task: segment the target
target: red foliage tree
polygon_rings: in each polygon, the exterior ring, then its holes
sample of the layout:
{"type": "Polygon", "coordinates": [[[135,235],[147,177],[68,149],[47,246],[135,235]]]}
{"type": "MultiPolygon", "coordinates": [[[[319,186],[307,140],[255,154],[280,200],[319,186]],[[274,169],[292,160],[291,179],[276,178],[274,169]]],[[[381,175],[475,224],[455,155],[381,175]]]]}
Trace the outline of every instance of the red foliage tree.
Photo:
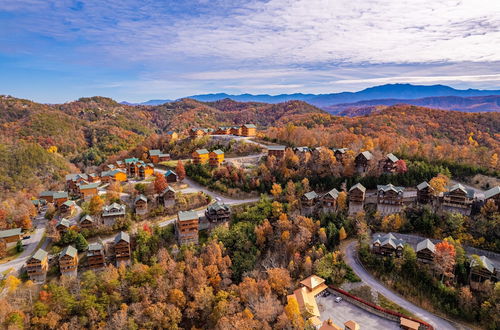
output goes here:
{"type": "Polygon", "coordinates": [[[183,181],[184,180],[186,176],[186,172],[183,164],[181,160],[178,160],[176,168],[176,172],[179,181],[183,181]]]}
{"type": "Polygon", "coordinates": [[[408,170],[407,165],[405,161],[401,159],[399,159],[395,164],[397,173],[406,173],[408,170]]]}
{"type": "Polygon", "coordinates": [[[166,180],[164,175],[157,173],[155,175],[154,185],[155,191],[156,193],[160,193],[164,191],[168,186],[168,184],[166,180]]]}

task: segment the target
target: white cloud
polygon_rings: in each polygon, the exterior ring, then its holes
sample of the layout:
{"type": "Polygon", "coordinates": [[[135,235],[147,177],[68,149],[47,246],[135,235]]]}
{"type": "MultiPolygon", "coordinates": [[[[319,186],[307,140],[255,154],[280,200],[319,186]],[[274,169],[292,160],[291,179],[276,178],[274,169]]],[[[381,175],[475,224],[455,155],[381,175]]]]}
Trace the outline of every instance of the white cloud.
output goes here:
{"type": "Polygon", "coordinates": [[[500,74],[492,74],[490,75],[482,75],[442,76],[415,76],[411,77],[405,76],[398,76],[378,78],[356,79],[343,79],[334,81],[331,83],[338,84],[357,84],[361,83],[374,84],[403,83],[419,83],[423,84],[445,82],[491,82],[500,81],[500,74]]]}

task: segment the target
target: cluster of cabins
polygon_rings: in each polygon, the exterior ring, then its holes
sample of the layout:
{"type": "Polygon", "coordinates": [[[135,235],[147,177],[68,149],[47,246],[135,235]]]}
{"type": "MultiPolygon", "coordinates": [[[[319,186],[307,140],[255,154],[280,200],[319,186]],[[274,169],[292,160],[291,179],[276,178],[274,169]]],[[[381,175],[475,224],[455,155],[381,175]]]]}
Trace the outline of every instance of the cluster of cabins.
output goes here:
{"type": "Polygon", "coordinates": [[[55,258],[49,258],[49,253],[42,249],[37,250],[35,254],[28,259],[26,263],[26,270],[30,279],[35,282],[40,283],[45,281],[50,266],[58,264],[61,275],[72,276],[76,276],[79,268],[97,270],[103,269],[109,262],[114,260],[117,266],[123,264],[128,265],[131,261],[131,245],[130,236],[124,232],[120,232],[111,243],[106,245],[101,242],[91,243],[85,252],[79,254],[76,248],[70,245],[65,247],[55,258]],[[83,265],[80,265],[80,256],[84,261],[83,265]]]}
{"type": "MultiPolygon", "coordinates": [[[[351,187],[348,192],[349,210],[349,214],[355,214],[364,210],[365,204],[376,204],[376,208],[378,213],[384,216],[399,213],[408,205],[429,205],[438,211],[460,213],[464,215],[470,215],[473,209],[479,209],[479,207],[489,200],[493,200],[498,207],[500,204],[500,187],[495,187],[485,192],[484,196],[477,194],[471,189],[466,189],[462,184],[456,184],[450,187],[448,191],[440,194],[435,194],[433,189],[427,182],[423,182],[414,189],[408,189],[390,184],[377,186],[377,190],[368,195],[367,190],[362,184],[358,183],[351,187]]],[[[322,212],[326,213],[333,212],[337,209],[337,202],[339,191],[333,189],[321,195],[313,191],[305,193],[301,198],[301,212],[305,215],[310,215],[318,212],[322,212]]]]}
{"type": "Polygon", "coordinates": [[[213,151],[209,151],[206,149],[201,149],[194,151],[192,154],[192,161],[194,164],[198,164],[203,165],[207,164],[212,167],[217,167],[221,165],[224,161],[224,156],[225,156],[223,151],[219,149],[213,151]]]}
{"type": "MultiPolygon", "coordinates": [[[[354,160],[354,165],[357,173],[362,174],[366,173],[374,166],[378,166],[382,173],[395,173],[397,170],[398,157],[391,153],[388,154],[376,164],[372,166],[374,159],[373,154],[369,151],[365,151],[358,153],[354,160]]],[[[268,156],[272,156],[277,159],[281,159],[283,158],[288,147],[281,145],[271,145],[267,146],[268,156]]],[[[349,149],[347,148],[331,148],[330,150],[332,151],[337,161],[342,162],[344,161],[346,153],[349,149]]],[[[296,147],[291,149],[297,154],[301,154],[319,152],[323,147],[312,148],[306,147],[296,147]]]]}
{"type": "MultiPolygon", "coordinates": [[[[498,280],[498,271],[493,262],[485,256],[479,256],[478,259],[472,258],[470,265],[470,274],[469,281],[472,288],[477,289],[480,285],[482,283],[488,280],[494,283],[498,280]]],[[[391,233],[374,235],[371,244],[371,249],[374,254],[384,256],[401,257],[406,241],[397,237],[391,233]]],[[[416,244],[415,250],[418,262],[424,265],[433,265],[436,251],[435,244],[429,239],[424,239],[416,244]]]]}
{"type": "Polygon", "coordinates": [[[244,124],[240,126],[220,126],[214,129],[212,128],[191,128],[189,131],[189,136],[192,138],[196,138],[201,137],[207,135],[232,135],[239,136],[252,137],[256,135],[256,126],[253,124],[244,124]]]}

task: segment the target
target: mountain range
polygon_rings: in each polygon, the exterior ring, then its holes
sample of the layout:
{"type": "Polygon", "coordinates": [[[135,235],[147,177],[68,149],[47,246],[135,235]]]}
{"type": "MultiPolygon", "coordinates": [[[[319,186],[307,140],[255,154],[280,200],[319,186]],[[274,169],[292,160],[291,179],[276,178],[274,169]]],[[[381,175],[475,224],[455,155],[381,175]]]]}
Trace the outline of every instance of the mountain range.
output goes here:
{"type": "MultiPolygon", "coordinates": [[[[438,97],[453,97],[468,98],[482,96],[500,95],[500,90],[485,90],[473,89],[461,90],[443,85],[433,85],[429,86],[406,84],[388,84],[367,88],[357,92],[347,92],[324,94],[301,94],[303,93],[274,95],[262,94],[258,95],[246,94],[235,95],[223,93],[211,94],[194,95],[186,97],[204,102],[212,102],[228,98],[236,101],[245,102],[281,103],[291,100],[298,100],[303,101],[327,110],[334,105],[354,103],[362,101],[370,101],[370,105],[378,104],[387,105],[388,102],[392,104],[403,103],[440,107],[432,104],[447,102],[445,99],[432,101],[428,100],[424,101],[419,100],[418,102],[429,102],[429,104],[415,104],[410,100],[438,97]],[[384,100],[385,103],[378,103],[373,101],[376,100],[384,100]]],[[[474,107],[472,103],[481,101],[472,99],[461,101],[458,99],[449,99],[453,105],[444,105],[444,109],[462,110],[459,103],[468,103],[468,107],[474,107]]],[[[143,105],[156,105],[171,102],[171,100],[151,100],[140,104],[143,105]]],[[[479,107],[482,109],[477,111],[499,111],[497,110],[491,110],[487,107],[479,107]]]]}

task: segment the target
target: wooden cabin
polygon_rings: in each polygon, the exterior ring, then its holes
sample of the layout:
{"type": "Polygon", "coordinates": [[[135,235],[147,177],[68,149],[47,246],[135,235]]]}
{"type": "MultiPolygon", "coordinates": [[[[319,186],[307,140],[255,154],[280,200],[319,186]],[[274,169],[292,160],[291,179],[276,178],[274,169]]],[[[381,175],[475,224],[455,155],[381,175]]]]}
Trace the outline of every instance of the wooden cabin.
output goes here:
{"type": "Polygon", "coordinates": [[[54,203],[54,205],[58,208],[65,202],[68,200],[68,192],[64,191],[44,191],[40,193],[39,198],[44,200],[48,203],[54,203]]]}
{"type": "Polygon", "coordinates": [[[62,250],[59,255],[59,265],[60,271],[62,275],[72,276],[76,276],[77,272],[78,264],[78,253],[77,249],[70,245],[62,250]]]}
{"type": "Polygon", "coordinates": [[[49,267],[48,260],[48,253],[42,249],[38,249],[32,257],[28,259],[26,263],[26,267],[27,273],[30,279],[35,282],[45,282],[47,272],[49,267]]]}
{"type": "Polygon", "coordinates": [[[177,141],[179,137],[178,138],[178,133],[174,131],[167,131],[166,134],[167,138],[169,142],[173,142],[177,141]]]}
{"type": "Polygon", "coordinates": [[[148,163],[140,162],[137,166],[138,172],[138,176],[136,176],[140,179],[145,179],[152,176],[154,173],[154,165],[150,163],[148,163]]]}
{"type": "Polygon", "coordinates": [[[85,215],[80,219],[79,225],[81,229],[85,229],[90,230],[94,228],[95,224],[93,219],[89,214],[85,215]]]}
{"type": "Polygon", "coordinates": [[[384,216],[401,212],[403,205],[403,201],[404,187],[398,187],[391,184],[386,185],[377,185],[377,212],[384,216]]]}
{"type": "Polygon", "coordinates": [[[62,235],[70,228],[70,224],[69,220],[65,218],[61,218],[57,223],[55,229],[60,233],[58,234],[62,235]]]}
{"type": "Polygon", "coordinates": [[[343,162],[345,155],[348,150],[348,148],[333,148],[332,150],[337,161],[339,162],[343,162]]]}
{"type": "Polygon", "coordinates": [[[59,209],[60,209],[61,214],[67,215],[71,215],[75,209],[76,208],[76,204],[74,201],[70,201],[68,200],[61,205],[59,209]]]}
{"type": "Polygon", "coordinates": [[[15,229],[0,230],[0,239],[4,240],[8,247],[14,245],[20,240],[22,239],[22,228],[13,228],[15,229]]]}
{"type": "Polygon", "coordinates": [[[108,226],[113,226],[115,222],[118,218],[122,218],[125,217],[126,213],[126,206],[122,204],[114,203],[110,204],[112,205],[107,205],[103,207],[102,215],[101,216],[104,224],[108,226]]]}
{"type": "Polygon", "coordinates": [[[252,137],[256,136],[256,126],[253,124],[245,124],[241,126],[241,135],[247,137],[252,137]]]}
{"type": "Polygon", "coordinates": [[[198,215],[196,211],[180,211],[178,213],[177,220],[175,224],[175,230],[178,241],[180,245],[189,244],[191,243],[198,244],[199,219],[198,215]]]}
{"type": "Polygon", "coordinates": [[[216,135],[230,135],[231,133],[231,127],[221,126],[217,128],[214,133],[216,135]]]}
{"type": "Polygon", "coordinates": [[[65,176],[66,182],[66,187],[68,191],[70,193],[75,195],[79,193],[78,186],[83,185],[90,183],[88,174],[82,173],[78,173],[76,174],[69,174],[65,176]]]}
{"type": "Polygon", "coordinates": [[[443,196],[441,205],[443,211],[450,212],[455,212],[460,213],[464,215],[470,215],[473,201],[475,193],[472,189],[467,189],[460,184],[455,184],[457,185],[452,186],[449,191],[444,193],[443,196]]]}
{"type": "Polygon", "coordinates": [[[311,215],[315,211],[317,204],[319,200],[320,199],[318,194],[314,191],[310,191],[301,196],[300,202],[301,206],[301,213],[304,215],[311,215]]]}
{"type": "Polygon", "coordinates": [[[138,195],[134,200],[134,205],[135,213],[139,215],[143,215],[147,213],[148,209],[148,201],[145,195],[140,194],[142,195],[138,195]]]}
{"type": "Polygon", "coordinates": [[[285,146],[267,146],[268,152],[268,157],[273,156],[277,159],[279,160],[283,158],[285,154],[286,148],[285,146]]]}
{"type": "Polygon", "coordinates": [[[98,188],[99,184],[100,183],[96,182],[95,183],[91,183],[79,185],[78,188],[78,192],[81,197],[85,200],[90,200],[93,196],[97,196],[98,194],[98,188]]]}
{"type": "Polygon", "coordinates": [[[372,244],[372,252],[376,254],[387,256],[387,255],[401,257],[405,242],[404,240],[398,239],[391,233],[383,235],[377,234],[373,237],[372,244]]]}
{"type": "Polygon", "coordinates": [[[209,151],[206,149],[200,149],[198,150],[197,150],[192,153],[193,163],[196,164],[207,164],[209,161],[209,151]]]}
{"type": "Polygon", "coordinates": [[[178,176],[175,172],[171,170],[167,170],[167,171],[164,176],[165,176],[166,181],[169,183],[174,183],[178,181],[178,176]]]}
{"type": "Polygon", "coordinates": [[[122,169],[114,169],[114,170],[102,172],[101,174],[101,178],[102,182],[108,183],[113,182],[123,182],[127,181],[128,178],[126,173],[127,172],[122,169]]]}
{"type": "Polygon", "coordinates": [[[432,264],[434,260],[435,250],[435,245],[429,239],[425,239],[417,244],[416,251],[417,261],[428,264],[432,264]]]}
{"type": "Polygon", "coordinates": [[[189,135],[191,138],[195,138],[202,137],[202,136],[210,134],[212,130],[211,129],[203,128],[191,128],[189,131],[189,135]]]}
{"type": "Polygon", "coordinates": [[[425,181],[417,185],[417,203],[423,205],[429,204],[431,203],[433,199],[434,189],[425,181]]]}
{"type": "Polygon", "coordinates": [[[43,191],[38,195],[39,200],[43,200],[47,202],[45,203],[52,203],[53,201],[53,196],[54,192],[52,191],[43,191]]]}
{"type": "Polygon", "coordinates": [[[336,211],[337,207],[337,201],[339,193],[335,188],[324,194],[321,198],[321,208],[323,213],[332,213],[336,211]]]}
{"type": "Polygon", "coordinates": [[[125,164],[126,164],[127,176],[130,177],[144,179],[149,177],[154,174],[154,165],[151,163],[146,163],[143,161],[136,158],[129,158],[124,160],[125,164]]]}
{"type": "Polygon", "coordinates": [[[358,183],[356,184],[350,188],[348,195],[349,202],[356,203],[364,203],[365,197],[366,189],[362,184],[358,183]]]}
{"type": "Polygon", "coordinates": [[[130,264],[131,258],[131,246],[130,237],[128,233],[122,231],[115,237],[114,244],[114,249],[116,261],[116,265],[118,266],[123,263],[126,264],[130,264]]]}
{"type": "Polygon", "coordinates": [[[485,256],[481,256],[473,255],[471,259],[470,267],[471,267],[469,280],[471,288],[476,290],[480,289],[481,284],[488,280],[494,283],[498,281],[498,271],[492,261],[485,256]]]}
{"type": "Polygon", "coordinates": [[[224,153],[222,150],[218,149],[217,150],[211,151],[209,154],[209,165],[213,167],[217,167],[221,165],[224,160],[224,153]]]}
{"type": "Polygon", "coordinates": [[[373,156],[371,152],[367,151],[363,151],[356,156],[354,162],[357,173],[362,174],[367,172],[370,164],[373,159],[373,156]]]}
{"type": "Polygon", "coordinates": [[[88,268],[91,269],[101,269],[105,267],[106,266],[105,253],[104,246],[100,242],[97,242],[89,244],[86,256],[87,264],[88,268]]]}
{"type": "Polygon", "coordinates": [[[492,200],[495,204],[497,208],[497,211],[500,210],[500,186],[496,186],[488,190],[484,193],[485,202],[489,201],[487,200],[492,200]]]}
{"type": "Polygon", "coordinates": [[[396,163],[399,159],[394,154],[390,153],[389,152],[384,159],[380,160],[379,165],[379,166],[383,173],[392,173],[396,172],[396,163]]]}
{"type": "Polygon", "coordinates": [[[168,186],[163,192],[158,195],[158,203],[159,205],[163,205],[165,207],[170,207],[174,205],[175,205],[176,199],[176,191],[170,186],[168,186]]]}
{"type": "Polygon", "coordinates": [[[242,134],[242,128],[239,126],[235,126],[230,128],[230,135],[241,136],[242,134]]]}
{"type": "Polygon", "coordinates": [[[207,220],[213,223],[220,223],[224,222],[229,221],[231,212],[229,207],[223,203],[219,202],[209,205],[205,213],[207,220]]]}
{"type": "Polygon", "coordinates": [[[163,153],[159,150],[158,149],[149,150],[148,154],[149,158],[149,160],[154,164],[158,164],[159,162],[166,161],[170,160],[170,155],[165,153],[163,153]]]}

